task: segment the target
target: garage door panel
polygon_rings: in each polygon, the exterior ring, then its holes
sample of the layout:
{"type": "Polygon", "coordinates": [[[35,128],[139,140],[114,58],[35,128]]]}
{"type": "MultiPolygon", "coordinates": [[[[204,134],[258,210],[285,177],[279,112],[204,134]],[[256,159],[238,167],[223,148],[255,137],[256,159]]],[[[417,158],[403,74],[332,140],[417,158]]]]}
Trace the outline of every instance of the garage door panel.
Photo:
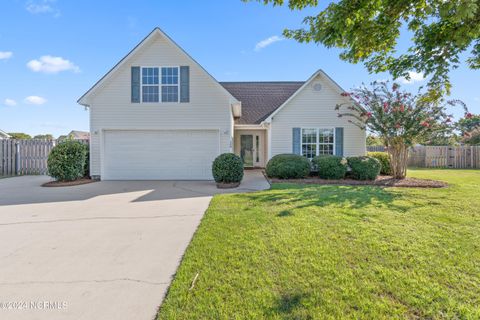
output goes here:
{"type": "Polygon", "coordinates": [[[199,180],[212,179],[211,170],[211,165],[214,159],[219,153],[219,134],[217,130],[171,130],[167,131],[105,131],[104,146],[104,167],[103,180],[199,180]]]}

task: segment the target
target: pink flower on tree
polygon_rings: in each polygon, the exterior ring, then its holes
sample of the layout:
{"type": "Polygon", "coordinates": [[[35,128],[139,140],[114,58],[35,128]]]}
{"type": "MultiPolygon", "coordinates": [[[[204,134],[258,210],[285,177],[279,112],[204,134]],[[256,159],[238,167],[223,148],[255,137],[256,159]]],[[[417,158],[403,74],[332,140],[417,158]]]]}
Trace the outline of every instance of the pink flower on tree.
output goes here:
{"type": "Polygon", "coordinates": [[[431,125],[426,121],[424,121],[419,124],[424,127],[428,127],[431,125]]]}
{"type": "MultiPolygon", "coordinates": [[[[360,97],[353,102],[355,110],[351,110],[352,102],[344,102],[335,106],[336,110],[344,110],[343,116],[355,119],[354,124],[363,130],[367,130],[381,137],[388,147],[387,151],[391,160],[392,176],[401,180],[406,176],[409,147],[428,139],[439,130],[453,130],[451,115],[446,114],[447,105],[443,103],[439,104],[425,100],[422,93],[415,95],[400,90],[400,86],[394,85],[390,86],[385,83],[374,83],[371,88],[364,86],[352,90],[351,97],[360,97]]],[[[475,116],[468,113],[465,104],[460,101],[456,100],[448,105],[462,105],[467,119],[475,116]]]]}

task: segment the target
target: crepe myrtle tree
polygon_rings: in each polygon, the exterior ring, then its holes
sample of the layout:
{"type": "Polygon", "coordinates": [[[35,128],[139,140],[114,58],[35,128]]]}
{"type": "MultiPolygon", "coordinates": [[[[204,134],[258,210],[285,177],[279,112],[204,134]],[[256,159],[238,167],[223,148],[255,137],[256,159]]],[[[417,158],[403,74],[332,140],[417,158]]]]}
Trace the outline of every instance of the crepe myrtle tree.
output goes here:
{"type": "Polygon", "coordinates": [[[348,117],[350,122],[364,130],[374,134],[383,140],[387,148],[391,163],[392,175],[398,179],[405,178],[407,169],[408,155],[408,148],[423,141],[437,131],[453,128],[452,115],[447,114],[447,106],[461,105],[468,116],[465,104],[459,100],[452,100],[448,101],[442,100],[435,102],[427,98],[425,94],[420,93],[422,89],[416,95],[400,90],[400,86],[396,82],[391,85],[387,82],[373,82],[370,87],[364,85],[349,92],[342,93],[342,95],[351,98],[350,102],[336,105],[339,117],[348,117]]]}

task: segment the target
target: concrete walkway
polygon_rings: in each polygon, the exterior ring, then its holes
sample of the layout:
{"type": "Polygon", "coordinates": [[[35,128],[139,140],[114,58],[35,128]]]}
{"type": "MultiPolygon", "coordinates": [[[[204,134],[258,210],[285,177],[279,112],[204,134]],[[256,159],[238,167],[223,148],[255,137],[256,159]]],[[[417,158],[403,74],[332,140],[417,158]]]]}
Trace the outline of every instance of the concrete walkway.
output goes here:
{"type": "Polygon", "coordinates": [[[268,189],[269,185],[259,171],[246,171],[244,181],[239,188],[231,190],[218,190],[213,182],[197,181],[104,181],[80,186],[59,188],[44,188],[39,186],[50,179],[44,176],[29,176],[0,179],[0,306],[0,319],[153,319],[182,256],[214,194],[221,192],[244,192],[268,189]]]}

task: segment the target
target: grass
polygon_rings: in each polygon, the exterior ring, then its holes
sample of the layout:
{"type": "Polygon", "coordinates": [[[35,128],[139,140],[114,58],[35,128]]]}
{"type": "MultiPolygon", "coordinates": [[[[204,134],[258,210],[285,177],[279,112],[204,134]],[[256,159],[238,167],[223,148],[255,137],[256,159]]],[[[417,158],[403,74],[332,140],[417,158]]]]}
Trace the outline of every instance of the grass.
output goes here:
{"type": "Polygon", "coordinates": [[[444,180],[451,184],[447,189],[432,189],[381,188],[372,186],[328,186],[276,184],[268,191],[245,194],[215,196],[187,251],[158,315],[159,319],[396,319],[480,319],[480,170],[410,170],[410,176],[444,180]],[[192,290],[188,290],[197,272],[198,278],[192,290]]]}

